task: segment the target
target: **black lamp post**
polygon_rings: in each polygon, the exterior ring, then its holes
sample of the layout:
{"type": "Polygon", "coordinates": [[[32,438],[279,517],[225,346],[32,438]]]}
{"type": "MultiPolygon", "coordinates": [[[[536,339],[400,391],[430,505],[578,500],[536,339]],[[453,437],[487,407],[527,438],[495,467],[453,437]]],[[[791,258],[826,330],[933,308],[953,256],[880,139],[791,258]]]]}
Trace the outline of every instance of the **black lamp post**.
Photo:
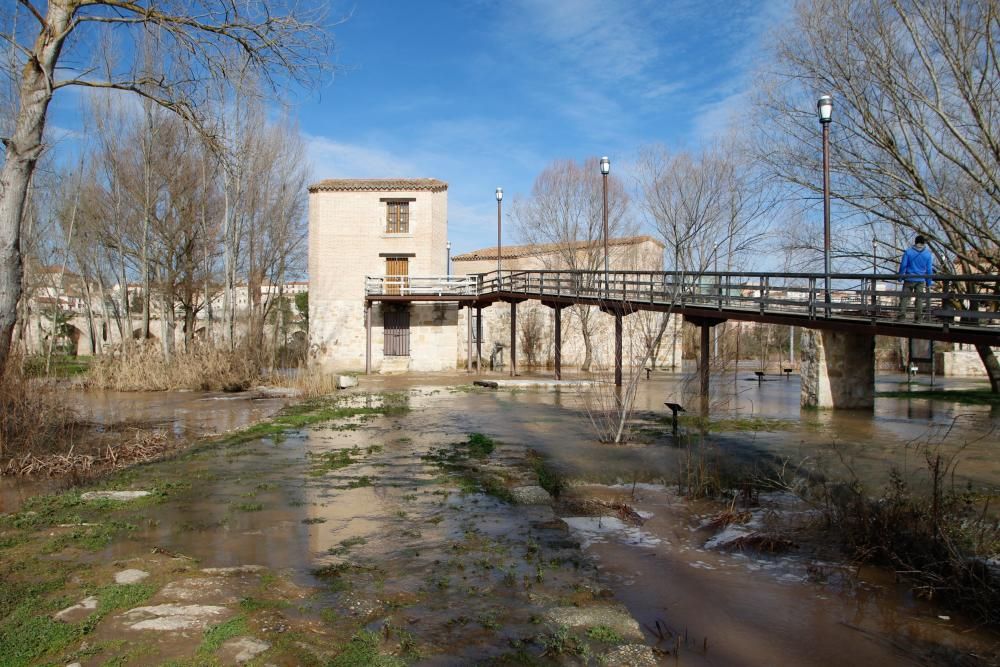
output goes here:
{"type": "Polygon", "coordinates": [[[500,290],[501,264],[501,252],[502,248],[501,241],[502,218],[501,217],[503,192],[501,187],[496,187],[497,213],[497,240],[497,289],[500,290]]]}
{"type": "Polygon", "coordinates": [[[600,169],[602,174],[603,184],[603,228],[604,250],[604,260],[605,280],[606,298],[610,298],[609,272],[608,233],[608,177],[610,170],[610,162],[609,157],[605,156],[600,159],[600,169]]]}
{"type": "Polygon", "coordinates": [[[446,262],[446,267],[447,275],[450,279],[451,273],[451,266],[450,262],[451,262],[450,256],[451,248],[451,243],[449,240],[446,244],[447,255],[446,262]]]}
{"type": "MultiPolygon", "coordinates": [[[[823,159],[823,204],[824,226],[824,263],[825,285],[825,301],[828,305],[831,300],[831,265],[830,250],[831,242],[830,219],[829,153],[829,128],[832,118],[832,96],[824,95],[817,100],[817,114],[822,127],[823,159]]],[[[830,317],[830,308],[827,304],[826,317],[830,317]]]]}

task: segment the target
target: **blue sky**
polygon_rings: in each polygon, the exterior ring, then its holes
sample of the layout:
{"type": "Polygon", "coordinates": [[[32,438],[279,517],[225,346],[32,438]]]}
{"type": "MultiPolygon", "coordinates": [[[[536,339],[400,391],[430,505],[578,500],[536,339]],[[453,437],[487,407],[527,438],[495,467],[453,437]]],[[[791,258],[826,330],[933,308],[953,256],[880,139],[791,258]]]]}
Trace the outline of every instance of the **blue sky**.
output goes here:
{"type": "MultiPolygon", "coordinates": [[[[629,180],[638,147],[660,142],[672,148],[694,148],[727,130],[742,105],[748,104],[763,41],[790,10],[792,0],[360,0],[356,5],[337,4],[329,12],[347,19],[334,27],[336,71],[332,81],[314,91],[292,91],[286,99],[307,143],[314,181],[326,178],[433,177],[449,182],[449,234],[455,254],[495,244],[496,186],[505,188],[505,208],[517,195],[527,195],[537,174],[554,160],[610,156],[613,174],[629,180]]],[[[49,131],[52,138],[74,140],[82,108],[80,89],[69,88],[54,98],[49,131]]],[[[505,225],[505,240],[516,243],[511,227],[505,225]]]]}
{"type": "Polygon", "coordinates": [[[552,160],[609,155],[614,174],[627,174],[638,147],[658,141],[672,147],[694,147],[726,129],[753,84],[752,72],[761,42],[788,10],[788,0],[670,1],[642,0],[472,0],[467,2],[380,0],[357,3],[347,21],[335,28],[339,69],[332,83],[297,108],[298,122],[308,142],[315,178],[388,177],[435,177],[449,182],[449,228],[455,254],[495,243],[495,187],[504,186],[505,197],[529,193],[534,177],[552,160]]]}

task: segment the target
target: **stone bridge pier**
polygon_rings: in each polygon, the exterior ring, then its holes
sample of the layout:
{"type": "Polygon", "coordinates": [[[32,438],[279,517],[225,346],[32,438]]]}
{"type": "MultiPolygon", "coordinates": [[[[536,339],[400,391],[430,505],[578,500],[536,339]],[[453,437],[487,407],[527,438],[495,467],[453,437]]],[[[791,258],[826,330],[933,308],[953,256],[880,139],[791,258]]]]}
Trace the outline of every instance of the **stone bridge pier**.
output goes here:
{"type": "Polygon", "coordinates": [[[804,329],[800,351],[801,407],[848,409],[872,409],[874,405],[875,361],[875,336],[868,334],[847,333],[841,331],[804,329]]]}

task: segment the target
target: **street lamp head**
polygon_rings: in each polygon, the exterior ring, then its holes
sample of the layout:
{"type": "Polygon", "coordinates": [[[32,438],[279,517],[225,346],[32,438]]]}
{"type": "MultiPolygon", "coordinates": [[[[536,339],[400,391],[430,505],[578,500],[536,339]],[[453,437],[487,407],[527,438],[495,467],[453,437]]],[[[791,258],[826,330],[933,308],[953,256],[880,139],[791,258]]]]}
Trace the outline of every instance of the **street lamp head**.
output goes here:
{"type": "Polygon", "coordinates": [[[503,191],[501,187],[497,187],[496,190],[496,198],[498,202],[502,200],[503,196],[503,191]]]}
{"type": "Polygon", "coordinates": [[[830,123],[832,119],[832,111],[833,107],[832,98],[830,95],[822,95],[817,102],[817,110],[819,119],[822,124],[830,123]]]}
{"type": "Polygon", "coordinates": [[[609,157],[605,156],[600,159],[600,167],[601,173],[605,175],[609,174],[610,170],[610,162],[609,157]]]}
{"type": "Polygon", "coordinates": [[[448,241],[446,245],[447,250],[451,251],[451,247],[452,245],[450,241],[448,241]]]}

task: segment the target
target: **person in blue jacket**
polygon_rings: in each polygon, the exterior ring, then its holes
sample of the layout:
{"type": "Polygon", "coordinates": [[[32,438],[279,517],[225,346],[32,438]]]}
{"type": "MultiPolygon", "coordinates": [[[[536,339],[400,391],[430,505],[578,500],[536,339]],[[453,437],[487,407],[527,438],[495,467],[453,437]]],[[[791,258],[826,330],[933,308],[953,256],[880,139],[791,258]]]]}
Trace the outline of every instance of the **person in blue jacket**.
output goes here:
{"type": "Polygon", "coordinates": [[[904,319],[910,300],[915,298],[915,310],[914,321],[920,321],[923,317],[925,294],[933,282],[930,277],[934,272],[932,252],[926,247],[926,239],[921,235],[916,235],[913,246],[904,251],[898,273],[905,276],[901,279],[902,287],[899,312],[897,316],[898,321],[904,319]]]}

